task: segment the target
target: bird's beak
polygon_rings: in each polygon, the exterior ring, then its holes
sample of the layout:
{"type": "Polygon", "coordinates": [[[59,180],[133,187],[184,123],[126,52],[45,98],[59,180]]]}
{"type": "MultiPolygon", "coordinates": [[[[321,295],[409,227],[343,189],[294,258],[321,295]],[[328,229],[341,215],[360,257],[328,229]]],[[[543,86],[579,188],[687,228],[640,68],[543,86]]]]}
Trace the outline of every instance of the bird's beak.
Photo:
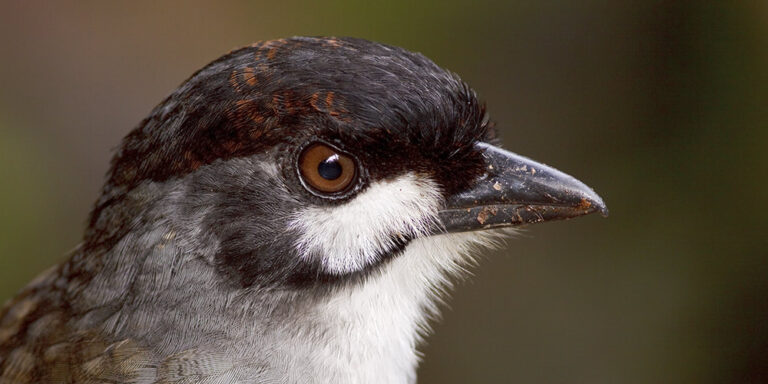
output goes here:
{"type": "Polygon", "coordinates": [[[567,219],[599,211],[603,216],[607,216],[608,211],[602,200],[592,189],[573,177],[557,170],[524,157],[486,143],[479,143],[475,146],[482,152],[487,173],[480,177],[467,189],[448,197],[444,208],[438,213],[446,232],[461,232],[511,226],[517,226],[553,220],[567,219]]]}

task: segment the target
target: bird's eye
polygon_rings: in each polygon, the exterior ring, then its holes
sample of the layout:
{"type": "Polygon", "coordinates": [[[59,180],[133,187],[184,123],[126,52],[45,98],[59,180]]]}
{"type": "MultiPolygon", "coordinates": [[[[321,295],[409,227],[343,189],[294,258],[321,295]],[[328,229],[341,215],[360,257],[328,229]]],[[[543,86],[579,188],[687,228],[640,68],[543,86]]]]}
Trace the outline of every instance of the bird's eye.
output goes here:
{"type": "Polygon", "coordinates": [[[338,193],[347,189],[355,180],[357,173],[355,161],[352,157],[326,144],[317,143],[311,145],[304,149],[299,158],[299,168],[300,174],[306,185],[318,192],[326,194],[338,193]]]}

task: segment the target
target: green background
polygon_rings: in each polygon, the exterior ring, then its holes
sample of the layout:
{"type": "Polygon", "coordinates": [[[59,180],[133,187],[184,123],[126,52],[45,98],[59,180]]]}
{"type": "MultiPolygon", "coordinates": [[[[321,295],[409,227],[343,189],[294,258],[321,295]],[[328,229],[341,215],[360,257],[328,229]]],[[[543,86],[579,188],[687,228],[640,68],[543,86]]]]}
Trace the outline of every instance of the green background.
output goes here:
{"type": "Polygon", "coordinates": [[[419,51],[465,78],[487,103],[509,149],[554,166],[581,179],[603,196],[611,211],[610,219],[595,216],[531,227],[500,251],[487,255],[470,279],[460,283],[427,345],[419,383],[768,383],[768,154],[768,3],[763,1],[562,1],[484,2],[348,2],[344,1],[214,2],[0,2],[0,301],[4,301],[36,274],[56,262],[78,243],[88,210],[98,193],[112,149],[161,99],[198,68],[231,49],[258,40],[296,35],[359,36],[419,51]]]}

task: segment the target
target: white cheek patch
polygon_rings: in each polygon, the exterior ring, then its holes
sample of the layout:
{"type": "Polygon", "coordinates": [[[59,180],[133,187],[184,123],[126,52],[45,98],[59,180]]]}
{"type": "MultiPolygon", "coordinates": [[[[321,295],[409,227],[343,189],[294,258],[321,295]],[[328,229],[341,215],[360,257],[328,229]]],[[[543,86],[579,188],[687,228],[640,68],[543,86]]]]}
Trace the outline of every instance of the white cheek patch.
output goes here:
{"type": "Polygon", "coordinates": [[[433,225],[440,222],[437,216],[442,200],[440,189],[435,182],[426,176],[409,173],[391,180],[372,183],[367,189],[346,203],[332,207],[311,207],[297,213],[291,221],[291,228],[297,229],[301,236],[297,246],[300,256],[306,258],[317,257],[326,273],[343,274],[358,271],[376,262],[378,257],[384,252],[391,250],[397,244],[393,237],[406,237],[415,238],[427,235],[433,225]]]}

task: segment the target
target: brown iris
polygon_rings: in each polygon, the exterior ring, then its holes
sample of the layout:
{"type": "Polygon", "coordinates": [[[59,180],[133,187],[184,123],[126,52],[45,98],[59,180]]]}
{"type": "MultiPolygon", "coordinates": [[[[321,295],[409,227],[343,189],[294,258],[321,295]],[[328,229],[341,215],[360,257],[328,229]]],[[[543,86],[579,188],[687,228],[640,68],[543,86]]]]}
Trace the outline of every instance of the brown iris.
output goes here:
{"type": "Polygon", "coordinates": [[[321,143],[317,143],[309,146],[302,152],[299,158],[299,168],[301,176],[307,185],[316,191],[329,194],[341,192],[350,186],[355,179],[356,175],[356,167],[355,162],[351,157],[336,149],[327,145],[321,143]]]}

